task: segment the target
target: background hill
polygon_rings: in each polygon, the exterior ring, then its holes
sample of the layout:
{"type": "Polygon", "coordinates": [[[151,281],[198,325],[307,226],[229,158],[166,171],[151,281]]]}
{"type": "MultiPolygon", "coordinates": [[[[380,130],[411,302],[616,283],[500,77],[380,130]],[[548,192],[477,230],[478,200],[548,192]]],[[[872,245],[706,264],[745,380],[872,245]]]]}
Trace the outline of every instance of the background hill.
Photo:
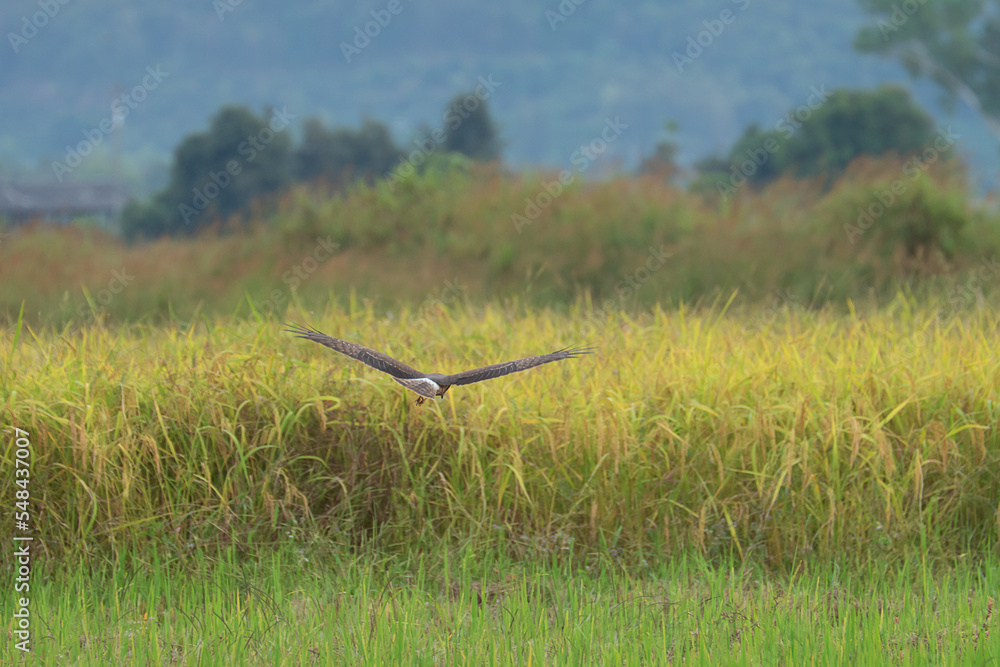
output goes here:
{"type": "Polygon", "coordinates": [[[688,164],[713,152],[724,152],[751,122],[770,128],[790,109],[805,102],[813,86],[870,88],[887,81],[905,83],[941,124],[952,123],[961,137],[959,152],[974,165],[974,182],[984,187],[1000,169],[996,144],[976,117],[960,106],[951,117],[938,102],[939,90],[927,81],[912,83],[900,64],[858,53],[851,44],[859,28],[873,21],[850,0],[808,7],[788,0],[661,3],[637,0],[615,3],[467,3],[450,0],[429,5],[400,0],[397,14],[386,14],[389,2],[365,2],[349,7],[321,2],[279,6],[224,2],[166,5],[143,0],[124,6],[105,0],[63,5],[35,31],[24,27],[40,10],[38,2],[15,0],[0,9],[7,45],[0,54],[0,116],[5,121],[0,143],[0,177],[52,176],[51,162],[112,115],[113,102],[142,82],[149,66],[167,74],[124,118],[124,130],[98,148],[69,178],[104,177],[116,170],[114,152],[121,154],[117,169],[138,196],[164,185],[170,153],[186,134],[202,129],[215,110],[228,103],[285,108],[297,117],[319,116],[329,125],[357,126],[366,115],[389,124],[398,143],[407,144],[421,126],[439,127],[446,102],[457,92],[473,87],[480,76],[500,83],[489,104],[503,132],[505,161],[513,165],[567,166],[572,152],[598,134],[607,118],[618,117],[629,126],[593,173],[634,166],[652,152],[667,119],[678,120],[679,163],[688,164]],[[733,17],[689,64],[678,67],[674,57],[725,10],[733,17]],[[366,46],[345,56],[345,48],[374,16],[391,17],[366,46]]]}

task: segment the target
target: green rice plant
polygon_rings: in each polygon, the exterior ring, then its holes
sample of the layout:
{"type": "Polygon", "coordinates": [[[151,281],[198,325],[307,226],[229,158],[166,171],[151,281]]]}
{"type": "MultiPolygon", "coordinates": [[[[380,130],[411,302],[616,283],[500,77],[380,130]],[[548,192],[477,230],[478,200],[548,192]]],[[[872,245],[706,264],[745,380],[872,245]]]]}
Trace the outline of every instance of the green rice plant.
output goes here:
{"type": "MultiPolygon", "coordinates": [[[[286,546],[258,561],[246,562],[233,550],[183,566],[155,550],[133,566],[111,561],[96,569],[74,567],[33,587],[31,654],[23,654],[10,639],[0,651],[4,665],[27,659],[38,665],[175,664],[219,665],[394,664],[612,664],[979,665],[995,659],[1000,647],[993,603],[999,582],[995,560],[980,567],[961,565],[932,577],[913,564],[894,571],[821,568],[807,576],[775,577],[752,567],[714,566],[695,556],[637,574],[595,564],[579,571],[540,563],[514,564],[495,552],[460,550],[401,560],[375,556],[324,555],[314,545],[286,546]]],[[[9,619],[12,606],[5,595],[0,610],[9,619]]]]}

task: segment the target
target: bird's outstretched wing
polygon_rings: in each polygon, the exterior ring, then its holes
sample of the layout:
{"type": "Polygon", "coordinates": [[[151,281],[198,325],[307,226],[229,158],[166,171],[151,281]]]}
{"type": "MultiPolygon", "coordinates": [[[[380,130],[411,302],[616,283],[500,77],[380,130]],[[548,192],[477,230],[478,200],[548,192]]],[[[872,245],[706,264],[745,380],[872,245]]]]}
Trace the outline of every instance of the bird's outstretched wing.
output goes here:
{"type": "Polygon", "coordinates": [[[315,330],[292,324],[288,324],[287,331],[301,338],[319,343],[363,363],[368,366],[398,379],[413,379],[422,378],[427,375],[383,353],[358,344],[329,336],[315,330]]]}
{"type": "Polygon", "coordinates": [[[529,357],[507,362],[499,363],[446,376],[436,380],[440,385],[464,385],[500,377],[506,375],[523,371],[544,364],[565,359],[574,358],[581,355],[590,353],[596,348],[590,347],[569,348],[543,355],[529,357]]]}

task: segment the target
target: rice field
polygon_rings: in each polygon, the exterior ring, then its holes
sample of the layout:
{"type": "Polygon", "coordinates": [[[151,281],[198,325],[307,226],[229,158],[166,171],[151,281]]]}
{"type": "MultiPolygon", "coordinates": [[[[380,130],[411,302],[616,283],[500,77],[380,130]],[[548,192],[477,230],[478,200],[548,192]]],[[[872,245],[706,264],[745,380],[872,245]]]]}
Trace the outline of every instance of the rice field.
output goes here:
{"type": "MultiPolygon", "coordinates": [[[[45,513],[36,517],[53,557],[74,557],[94,549],[141,549],[152,539],[217,544],[277,537],[286,525],[302,525],[350,545],[371,544],[394,551],[458,539],[505,545],[511,556],[528,556],[558,543],[576,555],[615,548],[634,560],[692,549],[704,555],[756,559],[786,572],[802,557],[908,559],[914,552],[942,558],[984,550],[998,538],[998,373],[992,338],[1000,322],[989,310],[940,320],[900,298],[895,307],[865,315],[791,309],[758,315],[758,321],[717,308],[597,316],[582,303],[565,312],[518,310],[517,305],[379,313],[359,303],[351,310],[289,317],[384,351],[415,367],[449,372],[579,344],[596,345],[596,354],[469,386],[455,387],[443,398],[421,407],[391,379],[321,346],[290,336],[280,322],[218,319],[171,327],[135,325],[40,331],[17,325],[2,338],[3,410],[8,426],[30,432],[33,497],[44,491],[45,513]]],[[[0,479],[0,495],[13,497],[14,477],[0,479]]]]}
{"type": "Polygon", "coordinates": [[[40,664],[281,664],[598,663],[656,664],[989,664],[999,656],[994,616],[1000,519],[999,365],[993,348],[1000,317],[990,309],[956,311],[901,295],[883,308],[737,308],[732,298],[703,308],[615,312],[580,301],[562,310],[530,308],[516,302],[380,310],[356,299],[321,313],[292,309],[286,318],[380,349],[419,369],[450,372],[580,344],[597,346],[595,354],[452,390],[424,407],[391,379],[316,344],[294,338],[275,319],[209,316],[163,325],[133,323],[37,328],[18,318],[0,332],[0,405],[5,431],[0,496],[27,519],[6,522],[10,536],[32,536],[27,575],[13,556],[4,560],[2,610],[8,629],[4,664],[19,658],[20,609],[30,609],[32,660],[40,664]],[[30,605],[19,604],[20,576],[30,585],[30,605]]]}

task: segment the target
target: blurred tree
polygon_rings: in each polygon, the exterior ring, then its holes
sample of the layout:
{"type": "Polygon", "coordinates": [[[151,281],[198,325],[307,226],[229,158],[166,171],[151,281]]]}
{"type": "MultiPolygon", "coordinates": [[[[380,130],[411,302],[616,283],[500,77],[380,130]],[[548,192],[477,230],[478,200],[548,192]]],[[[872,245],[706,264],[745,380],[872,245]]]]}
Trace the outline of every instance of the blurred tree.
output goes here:
{"type": "Polygon", "coordinates": [[[787,158],[787,154],[781,155],[783,147],[790,135],[787,129],[777,129],[765,130],[755,123],[747,128],[731,149],[726,162],[727,167],[743,173],[753,184],[762,185],[774,180],[791,167],[787,158]]]}
{"type": "MultiPolygon", "coordinates": [[[[913,101],[908,91],[898,86],[884,85],[873,91],[836,90],[831,93],[826,101],[813,112],[812,117],[803,119],[784,143],[784,149],[775,155],[780,172],[762,170],[769,179],[784,171],[792,170],[796,176],[811,177],[825,173],[833,178],[839,175],[853,159],[861,155],[878,156],[890,151],[905,155],[922,151],[934,141],[935,131],[934,120],[913,101]]],[[[791,113],[785,118],[799,118],[791,113]]]]}
{"type": "MultiPolygon", "coordinates": [[[[718,159],[707,159],[698,165],[697,189],[704,190],[706,185],[712,185],[726,197],[746,183],[758,186],[764,185],[786,174],[798,177],[813,177],[825,174],[829,182],[838,177],[852,160],[861,155],[878,156],[890,151],[904,155],[918,153],[934,145],[937,138],[932,118],[914,103],[908,92],[901,87],[884,85],[873,91],[834,90],[810,104],[793,109],[771,129],[765,130],[755,124],[747,128],[721,163],[718,159]]],[[[951,143],[947,143],[941,153],[950,154],[951,143]]]]}
{"type": "Polygon", "coordinates": [[[981,116],[994,136],[1000,139],[1000,0],[866,0],[859,0],[860,5],[870,13],[878,17],[875,25],[862,28],[856,36],[855,45],[860,51],[880,54],[900,60],[912,75],[928,77],[943,87],[950,102],[960,98],[981,116]]]}
{"type": "Polygon", "coordinates": [[[370,119],[365,119],[360,129],[356,130],[345,128],[330,130],[319,119],[311,118],[305,121],[302,146],[295,151],[295,172],[298,180],[315,180],[321,178],[339,187],[356,178],[362,178],[371,184],[375,178],[391,171],[400,160],[401,150],[393,141],[389,130],[383,123],[370,119]]]}
{"type": "Polygon", "coordinates": [[[130,206],[123,212],[122,223],[123,232],[127,238],[194,232],[218,218],[225,218],[247,207],[253,199],[291,184],[292,164],[291,138],[286,131],[292,117],[283,111],[258,116],[244,106],[225,106],[214,116],[207,131],[188,135],[176,149],[169,181],[165,189],[147,203],[130,206]]]}
{"type": "Polygon", "coordinates": [[[694,177],[688,186],[690,191],[703,194],[725,192],[727,187],[730,164],[724,155],[711,154],[693,164],[694,177]]]}
{"type": "Polygon", "coordinates": [[[130,201],[121,212],[121,227],[123,236],[130,242],[142,238],[155,238],[176,233],[173,211],[157,197],[147,202],[130,201]]]}
{"type": "Polygon", "coordinates": [[[484,162],[500,159],[502,146],[497,129],[488,109],[487,101],[474,91],[468,94],[458,95],[449,103],[445,115],[446,124],[444,142],[444,150],[451,152],[458,152],[474,160],[484,162]]]}
{"type": "Polygon", "coordinates": [[[671,120],[665,123],[666,138],[657,143],[651,156],[644,158],[638,169],[640,174],[648,174],[657,176],[669,182],[673,181],[680,173],[680,167],[675,163],[679,147],[675,137],[679,127],[677,121],[671,120]]]}

